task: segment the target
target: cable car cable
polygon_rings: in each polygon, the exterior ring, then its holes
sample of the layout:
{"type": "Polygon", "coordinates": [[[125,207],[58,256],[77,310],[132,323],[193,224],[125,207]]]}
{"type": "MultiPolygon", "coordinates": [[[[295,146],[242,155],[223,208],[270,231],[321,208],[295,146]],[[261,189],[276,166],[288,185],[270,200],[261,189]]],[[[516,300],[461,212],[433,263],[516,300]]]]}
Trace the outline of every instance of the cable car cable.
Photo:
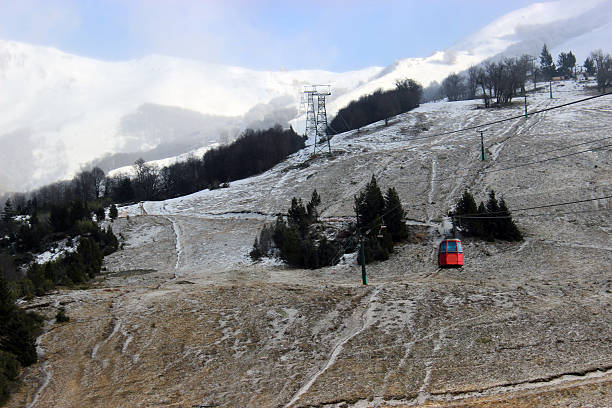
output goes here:
{"type": "MultiPolygon", "coordinates": [[[[409,141],[416,140],[425,139],[448,135],[481,128],[517,119],[524,118],[524,114],[514,116],[482,124],[472,126],[456,130],[444,132],[432,135],[425,135],[425,136],[408,139],[409,141]]],[[[532,115],[580,103],[590,100],[606,96],[612,95],[612,92],[610,92],[597,95],[593,96],[551,107],[533,111],[528,113],[528,115],[532,115]]]]}
{"type": "MultiPolygon", "coordinates": [[[[526,163],[511,167],[499,169],[481,170],[480,171],[476,169],[477,172],[482,173],[490,173],[502,171],[512,170],[520,167],[524,167],[564,158],[570,156],[592,151],[596,151],[612,147],[612,145],[606,145],[594,148],[559,156],[554,157],[537,161],[526,163]]],[[[422,184],[426,183],[429,184],[432,182],[439,182],[443,181],[454,180],[469,175],[470,169],[465,169],[469,171],[460,177],[452,176],[441,178],[432,179],[426,180],[417,180],[410,182],[413,184],[422,184]]]]}
{"type": "MultiPolygon", "coordinates": [[[[569,202],[550,204],[530,207],[514,209],[513,208],[512,212],[526,211],[536,209],[547,208],[574,204],[594,201],[607,199],[612,198],[612,195],[588,199],[578,200],[569,202]]],[[[458,218],[482,218],[476,213],[471,213],[473,214],[453,215],[453,217],[458,218]]],[[[485,213],[484,217],[494,214],[504,213],[506,211],[498,211],[494,212],[485,213]]]]}
{"type": "Polygon", "coordinates": [[[559,148],[545,151],[546,152],[540,152],[534,153],[529,155],[517,156],[512,159],[504,160],[498,160],[494,163],[498,163],[513,162],[517,160],[517,159],[521,159],[540,155],[544,153],[548,153],[567,149],[580,146],[587,144],[593,143],[609,139],[612,139],[612,136],[602,138],[580,143],[559,148]]]}

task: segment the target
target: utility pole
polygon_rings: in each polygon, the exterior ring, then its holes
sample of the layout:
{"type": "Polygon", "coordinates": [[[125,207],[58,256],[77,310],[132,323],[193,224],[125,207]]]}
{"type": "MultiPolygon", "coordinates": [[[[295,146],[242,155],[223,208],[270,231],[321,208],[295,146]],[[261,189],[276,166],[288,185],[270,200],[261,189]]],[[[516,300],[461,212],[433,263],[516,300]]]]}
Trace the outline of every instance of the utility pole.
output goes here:
{"type": "Polygon", "coordinates": [[[536,58],[535,57],[531,57],[530,59],[532,63],[532,70],[534,86],[534,92],[536,91],[537,87],[537,82],[536,73],[535,62],[536,58]]]}
{"type": "Polygon", "coordinates": [[[360,254],[361,258],[362,274],[362,284],[364,285],[368,285],[366,270],[365,261],[365,256],[364,243],[363,236],[360,232],[360,254]]]}
{"type": "Polygon", "coordinates": [[[549,82],[550,98],[551,99],[553,99],[552,88],[552,78],[549,82]]]}
{"type": "Polygon", "coordinates": [[[486,157],[485,158],[484,142],[483,133],[485,132],[482,130],[480,130],[481,142],[481,161],[485,161],[486,157]]]}

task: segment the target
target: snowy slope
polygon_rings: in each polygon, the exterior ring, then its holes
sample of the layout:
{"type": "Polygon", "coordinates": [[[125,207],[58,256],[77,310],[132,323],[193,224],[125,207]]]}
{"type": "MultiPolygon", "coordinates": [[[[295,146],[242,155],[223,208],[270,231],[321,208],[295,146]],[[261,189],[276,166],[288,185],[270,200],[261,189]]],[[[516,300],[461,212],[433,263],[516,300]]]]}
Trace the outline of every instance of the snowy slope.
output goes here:
{"type": "MultiPolygon", "coordinates": [[[[122,207],[119,211],[122,217],[146,215],[171,218],[176,232],[187,237],[179,252],[190,252],[190,260],[181,260],[181,274],[191,275],[210,259],[219,260],[218,270],[228,270],[249,264],[248,254],[258,227],[265,222],[273,222],[276,214],[286,211],[292,196],[307,201],[315,188],[322,197],[321,216],[328,220],[343,220],[354,215],[353,199],[370,179],[371,175],[376,176],[382,189],[395,186],[410,219],[419,224],[443,229],[442,217],[451,209],[466,188],[470,188],[477,200],[485,200],[489,190],[493,189],[503,196],[511,210],[547,204],[568,202],[586,197],[609,196],[611,192],[609,137],[610,95],[541,114],[520,117],[524,109],[520,103],[503,110],[475,109],[480,101],[469,101],[428,103],[399,116],[387,126],[380,122],[369,125],[360,132],[352,131],[337,135],[332,139],[333,161],[323,157],[311,159],[312,148],[305,148],[263,174],[230,183],[229,188],[203,191],[177,198],[122,207]],[[515,116],[519,119],[485,127],[486,163],[480,161],[480,139],[476,130],[440,135],[446,132],[480,125],[515,116]],[[553,159],[559,156],[595,147],[592,152],[553,159]],[[202,225],[214,224],[214,231],[202,225]]],[[[609,225],[609,212],[598,212],[610,207],[610,200],[602,200],[573,207],[560,207],[539,213],[553,213],[549,218],[533,217],[534,212],[516,214],[522,230],[545,240],[566,240],[568,236],[583,244],[609,240],[608,233],[597,226],[609,225]],[[599,210],[581,215],[595,227],[588,229],[566,222],[565,211],[599,210]]],[[[583,99],[592,94],[584,87],[593,86],[593,82],[569,80],[553,84],[553,100],[545,89],[529,97],[529,112],[583,99]]]]}
{"type": "Polygon", "coordinates": [[[143,139],[141,129],[154,133],[148,126],[147,116],[142,116],[142,122],[134,121],[140,108],[145,104],[182,108],[201,114],[232,117],[244,115],[259,104],[266,104],[284,97],[285,103],[296,107],[298,94],[303,85],[321,81],[334,84],[336,88],[352,88],[361,81],[366,81],[382,69],[376,67],[343,74],[320,71],[263,72],[159,56],[152,56],[132,61],[109,63],[70,55],[54,49],[34,46],[14,42],[0,41],[0,88],[4,91],[0,102],[0,138],[3,148],[0,154],[0,190],[30,188],[71,174],[79,169],[79,165],[109,152],[138,151],[155,147],[162,141],[143,139]]]}
{"type": "Polygon", "coordinates": [[[494,21],[470,36],[445,50],[437,51],[427,58],[412,58],[404,59],[385,69],[378,78],[363,85],[337,99],[330,107],[331,111],[336,111],[361,95],[370,93],[379,88],[387,89],[393,87],[396,80],[402,78],[410,78],[415,79],[425,86],[434,81],[440,81],[453,72],[458,73],[486,59],[502,56],[515,56],[525,53],[537,56],[545,43],[555,57],[562,51],[572,50],[577,57],[577,63],[581,64],[592,50],[608,46],[612,31],[612,2],[597,0],[586,1],[559,1],[535,4],[512,12],[494,21]]]}
{"type": "MultiPolygon", "coordinates": [[[[404,59],[386,68],[372,67],[348,73],[336,73],[316,70],[264,72],[155,55],[124,62],[104,62],[68,54],[55,49],[0,40],[0,144],[0,191],[29,189],[58,179],[72,176],[83,164],[109,153],[142,151],[158,147],[164,143],[188,144],[193,148],[220,141],[225,126],[241,126],[282,109],[296,109],[299,102],[298,95],[304,84],[332,84],[332,96],[328,103],[328,113],[332,115],[350,101],[379,88],[390,88],[398,78],[413,78],[425,85],[498,54],[537,53],[545,41],[554,53],[571,45],[579,60],[591,49],[605,47],[611,31],[612,9],[610,2],[591,0],[578,2],[565,1],[536,4],[509,14],[488,25],[465,40],[425,58],[404,59]],[[200,132],[209,123],[219,123],[200,132]]],[[[298,130],[304,125],[297,117],[292,123],[298,130]]]]}

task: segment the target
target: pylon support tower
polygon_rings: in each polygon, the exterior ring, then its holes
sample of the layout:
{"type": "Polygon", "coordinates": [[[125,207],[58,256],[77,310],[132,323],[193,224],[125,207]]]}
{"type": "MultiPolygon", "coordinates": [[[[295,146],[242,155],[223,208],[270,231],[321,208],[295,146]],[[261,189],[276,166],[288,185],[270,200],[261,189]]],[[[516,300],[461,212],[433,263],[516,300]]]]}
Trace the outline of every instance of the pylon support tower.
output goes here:
{"type": "Polygon", "coordinates": [[[305,98],[301,100],[306,103],[306,116],[305,131],[304,135],[308,138],[312,138],[316,140],[316,136],[317,128],[316,124],[315,107],[315,96],[317,93],[315,86],[308,86],[304,88],[303,95],[305,95],[305,98]]]}
{"type": "Polygon", "coordinates": [[[316,154],[317,150],[317,141],[321,146],[323,143],[327,143],[328,153],[331,154],[330,139],[327,133],[328,124],[327,122],[325,98],[331,94],[330,87],[329,85],[315,85],[315,87],[318,87],[317,92],[317,109],[316,132],[314,153],[316,154]]]}

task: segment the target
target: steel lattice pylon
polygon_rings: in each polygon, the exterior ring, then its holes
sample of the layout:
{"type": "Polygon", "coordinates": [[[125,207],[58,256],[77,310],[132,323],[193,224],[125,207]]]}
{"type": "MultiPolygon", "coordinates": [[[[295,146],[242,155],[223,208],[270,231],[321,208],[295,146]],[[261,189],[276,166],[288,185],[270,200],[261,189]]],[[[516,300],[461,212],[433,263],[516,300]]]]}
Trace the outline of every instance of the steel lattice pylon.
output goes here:
{"type": "Polygon", "coordinates": [[[304,92],[306,96],[306,117],[305,132],[305,136],[316,140],[316,136],[317,130],[315,113],[314,100],[314,95],[316,95],[316,87],[312,86],[311,89],[305,89],[304,92]]]}
{"type": "Polygon", "coordinates": [[[328,149],[328,153],[331,153],[331,150],[329,138],[327,134],[327,121],[325,100],[326,96],[331,94],[328,90],[326,91],[317,93],[317,113],[316,128],[315,147],[314,149],[316,154],[317,143],[320,145],[326,142],[328,149]]]}

